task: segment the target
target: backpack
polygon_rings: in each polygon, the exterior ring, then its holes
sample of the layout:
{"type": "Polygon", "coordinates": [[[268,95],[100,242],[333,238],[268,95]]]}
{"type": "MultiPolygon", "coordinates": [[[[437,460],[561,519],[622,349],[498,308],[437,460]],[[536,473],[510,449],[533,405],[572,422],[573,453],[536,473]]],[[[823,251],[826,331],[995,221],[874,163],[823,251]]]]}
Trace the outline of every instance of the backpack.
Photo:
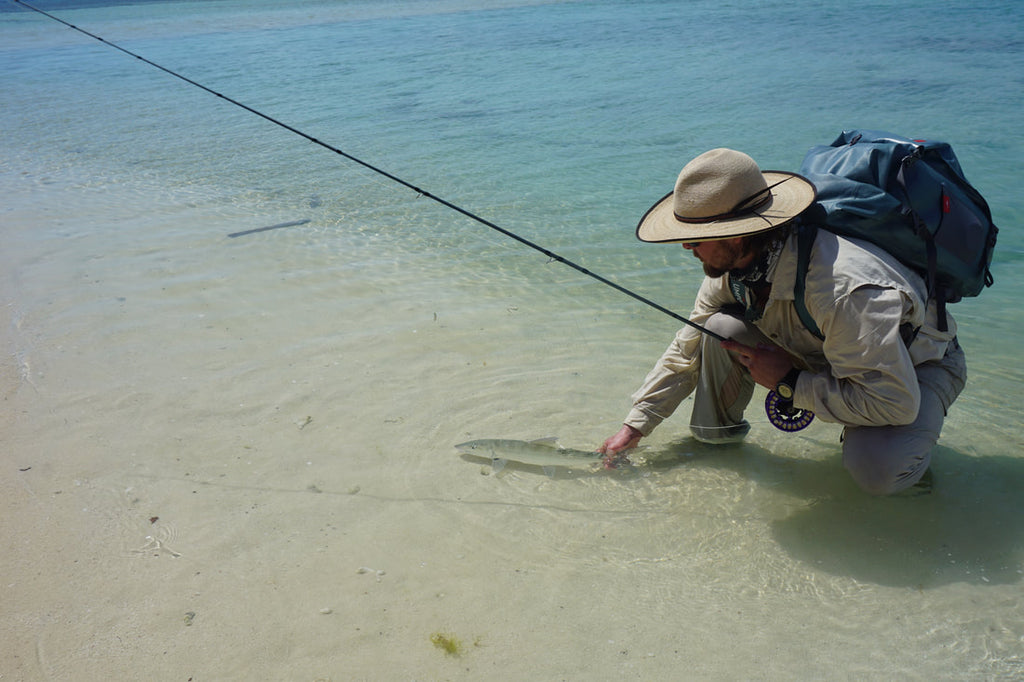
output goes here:
{"type": "Polygon", "coordinates": [[[802,215],[798,229],[798,265],[793,304],[806,327],[819,338],[824,338],[805,307],[804,295],[806,272],[817,225],[843,236],[866,240],[879,246],[922,275],[928,287],[928,298],[937,300],[940,330],[947,331],[945,304],[976,296],[993,282],[990,266],[998,232],[985,199],[968,182],[951,147],[945,142],[907,139],[881,131],[855,130],[842,133],[832,144],[811,147],[798,173],[813,183],[818,191],[815,203],[802,215]]]}

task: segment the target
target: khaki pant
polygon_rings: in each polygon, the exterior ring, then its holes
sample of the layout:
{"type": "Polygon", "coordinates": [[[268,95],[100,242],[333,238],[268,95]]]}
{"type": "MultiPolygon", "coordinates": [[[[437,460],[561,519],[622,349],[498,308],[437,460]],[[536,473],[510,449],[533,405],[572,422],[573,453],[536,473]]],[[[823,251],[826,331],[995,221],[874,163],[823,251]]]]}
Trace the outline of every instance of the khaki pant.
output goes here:
{"type": "MultiPolygon", "coordinates": [[[[962,390],[967,379],[964,352],[954,338],[941,362],[927,363],[916,368],[921,394],[921,404],[916,421],[907,425],[873,426],[846,426],[843,433],[843,464],[861,488],[872,494],[881,495],[896,493],[915,484],[923,476],[931,461],[931,453],[939,437],[947,410],[962,390]]],[[[742,440],[749,430],[749,425],[742,416],[752,396],[755,385],[747,370],[711,336],[704,336],[702,342],[701,374],[695,394],[690,426],[694,436],[703,442],[724,443],[742,440]]],[[[751,346],[772,343],[758,329],[738,315],[722,311],[709,318],[706,326],[713,332],[751,346]]]]}

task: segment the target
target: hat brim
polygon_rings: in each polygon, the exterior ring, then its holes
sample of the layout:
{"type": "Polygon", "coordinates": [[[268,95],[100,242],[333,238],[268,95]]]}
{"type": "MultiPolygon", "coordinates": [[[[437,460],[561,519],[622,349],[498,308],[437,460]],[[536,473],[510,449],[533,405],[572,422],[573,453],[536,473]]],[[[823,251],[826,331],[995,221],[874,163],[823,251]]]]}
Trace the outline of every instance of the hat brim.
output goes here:
{"type": "Polygon", "coordinates": [[[651,207],[640,220],[636,230],[637,237],[642,241],[653,243],[692,243],[751,235],[778,227],[793,219],[812,204],[816,195],[814,185],[807,179],[797,174],[783,171],[763,171],[762,175],[771,190],[771,199],[751,213],[740,217],[720,219],[697,223],[680,221],[675,217],[672,191],[651,207]]]}

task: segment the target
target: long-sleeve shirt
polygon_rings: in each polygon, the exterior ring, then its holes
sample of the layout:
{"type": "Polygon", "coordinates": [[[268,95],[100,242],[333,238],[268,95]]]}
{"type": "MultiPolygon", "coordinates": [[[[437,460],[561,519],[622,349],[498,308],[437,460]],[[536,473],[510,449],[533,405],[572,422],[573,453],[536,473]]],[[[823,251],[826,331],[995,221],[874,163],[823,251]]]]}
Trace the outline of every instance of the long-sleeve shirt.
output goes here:
{"type": "MultiPolygon", "coordinates": [[[[794,406],[813,411],[821,420],[848,425],[880,425],[907,424],[915,419],[921,401],[915,366],[941,361],[956,332],[956,323],[947,312],[947,332],[940,331],[935,301],[927,303],[927,289],[923,278],[878,247],[862,241],[841,238],[825,230],[818,230],[810,255],[806,279],[805,306],[825,337],[824,343],[805,328],[793,305],[797,263],[796,234],[789,237],[770,275],[771,291],[760,318],[753,323],[772,341],[790,353],[801,372],[795,388],[794,406]],[[919,330],[908,347],[907,343],[915,328],[919,330]]],[[[694,390],[699,376],[701,332],[688,326],[680,330],[633,397],[634,405],[625,422],[646,436],[694,390]]],[[[737,305],[726,277],[704,279],[689,319],[700,325],[723,307],[737,305]]]]}

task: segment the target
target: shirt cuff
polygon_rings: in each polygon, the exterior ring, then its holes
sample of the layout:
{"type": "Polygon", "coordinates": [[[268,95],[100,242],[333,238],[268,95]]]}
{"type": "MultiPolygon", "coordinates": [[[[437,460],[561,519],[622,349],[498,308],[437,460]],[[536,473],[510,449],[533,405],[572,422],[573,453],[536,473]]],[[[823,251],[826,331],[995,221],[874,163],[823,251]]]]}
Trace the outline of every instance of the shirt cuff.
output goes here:
{"type": "Polygon", "coordinates": [[[623,423],[636,429],[645,437],[649,435],[663,420],[663,418],[652,415],[635,406],[626,418],[623,423]]]}

